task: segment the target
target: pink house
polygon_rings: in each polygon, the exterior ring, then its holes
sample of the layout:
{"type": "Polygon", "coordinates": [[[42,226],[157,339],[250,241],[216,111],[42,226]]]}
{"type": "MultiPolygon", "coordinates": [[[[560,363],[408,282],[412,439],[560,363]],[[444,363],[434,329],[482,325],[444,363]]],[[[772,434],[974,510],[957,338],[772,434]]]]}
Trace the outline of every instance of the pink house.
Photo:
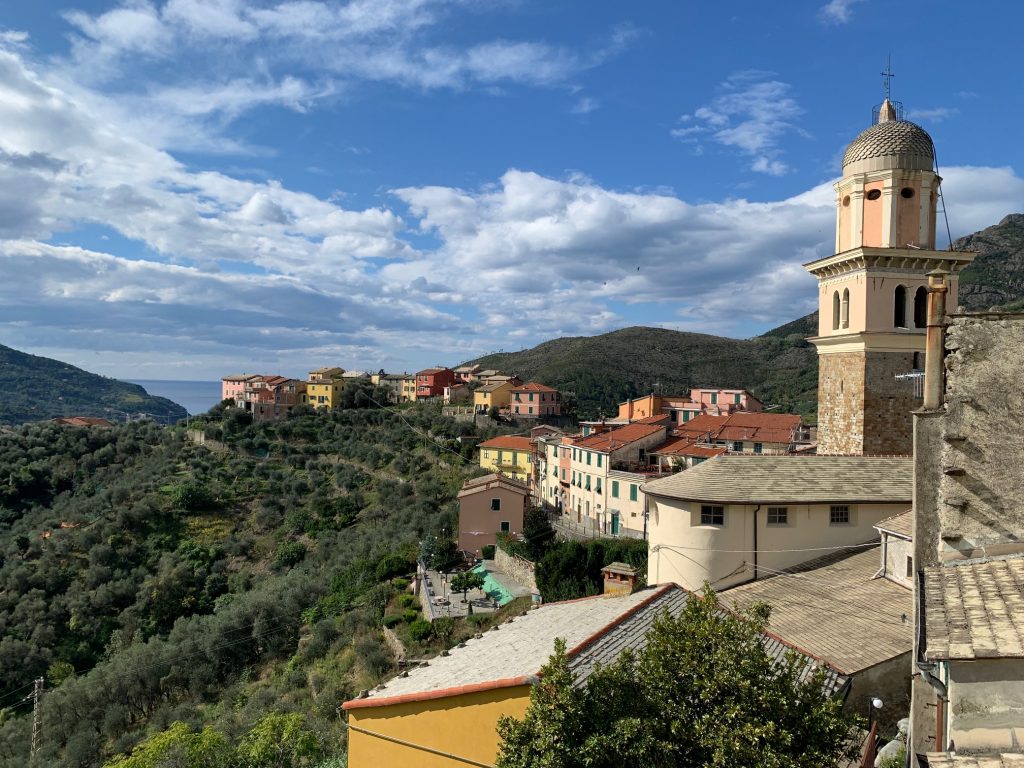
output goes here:
{"type": "Polygon", "coordinates": [[[763,410],[763,403],[745,389],[697,388],[692,388],[690,392],[690,403],[681,404],[680,411],[681,423],[685,423],[699,415],[704,414],[716,416],[727,415],[737,412],[759,412],[763,410]]]}
{"type": "Polygon", "coordinates": [[[536,382],[531,382],[517,386],[510,391],[510,410],[513,416],[519,418],[537,418],[561,415],[561,399],[558,390],[536,382]]]}
{"type": "Polygon", "coordinates": [[[241,404],[244,399],[244,395],[247,384],[262,379],[261,375],[253,374],[243,374],[239,375],[231,375],[222,378],[222,400],[231,399],[235,400],[236,404],[241,404]]]}

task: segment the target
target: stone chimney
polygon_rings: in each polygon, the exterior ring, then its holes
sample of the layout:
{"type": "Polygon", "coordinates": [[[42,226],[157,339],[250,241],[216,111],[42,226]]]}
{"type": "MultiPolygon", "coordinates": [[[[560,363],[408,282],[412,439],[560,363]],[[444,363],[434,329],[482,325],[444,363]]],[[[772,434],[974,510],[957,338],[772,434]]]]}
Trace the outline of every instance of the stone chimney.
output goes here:
{"type": "Polygon", "coordinates": [[[636,569],[629,565],[621,562],[613,562],[606,566],[602,570],[604,585],[604,595],[627,595],[635,591],[637,583],[637,574],[636,569]]]}

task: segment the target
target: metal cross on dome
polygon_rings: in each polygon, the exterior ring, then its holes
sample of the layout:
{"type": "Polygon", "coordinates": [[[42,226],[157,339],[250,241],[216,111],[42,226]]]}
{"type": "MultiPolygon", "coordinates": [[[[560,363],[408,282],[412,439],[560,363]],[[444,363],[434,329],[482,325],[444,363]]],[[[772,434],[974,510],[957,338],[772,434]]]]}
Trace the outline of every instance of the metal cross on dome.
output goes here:
{"type": "Polygon", "coordinates": [[[884,79],[885,98],[889,99],[890,96],[891,80],[895,76],[891,69],[891,56],[887,56],[886,70],[880,73],[884,79]]]}

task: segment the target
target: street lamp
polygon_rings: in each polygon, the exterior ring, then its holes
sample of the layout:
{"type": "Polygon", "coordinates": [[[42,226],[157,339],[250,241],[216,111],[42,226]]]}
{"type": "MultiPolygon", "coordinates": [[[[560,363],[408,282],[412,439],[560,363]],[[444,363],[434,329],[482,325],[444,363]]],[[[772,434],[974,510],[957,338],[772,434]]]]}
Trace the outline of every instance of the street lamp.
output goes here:
{"type": "MultiPolygon", "coordinates": [[[[873,722],[876,710],[881,710],[884,704],[884,702],[878,696],[869,696],[868,717],[868,738],[871,739],[872,724],[873,722]]],[[[877,744],[877,737],[875,737],[874,743],[877,744]]]]}

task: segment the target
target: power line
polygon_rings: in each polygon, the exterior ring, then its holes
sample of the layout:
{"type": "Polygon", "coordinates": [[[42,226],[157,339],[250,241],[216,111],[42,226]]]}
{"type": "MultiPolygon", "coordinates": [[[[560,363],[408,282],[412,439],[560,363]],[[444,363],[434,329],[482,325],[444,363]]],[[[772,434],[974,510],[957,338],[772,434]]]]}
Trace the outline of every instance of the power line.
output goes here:
{"type": "Polygon", "coordinates": [[[868,542],[870,543],[838,546],[816,547],[796,549],[720,549],[697,547],[689,547],[678,545],[659,544],[651,548],[652,552],[662,549],[707,552],[741,554],[766,553],[792,553],[822,551],[833,551],[857,548],[867,548],[879,546],[878,542],[868,542]]]}

